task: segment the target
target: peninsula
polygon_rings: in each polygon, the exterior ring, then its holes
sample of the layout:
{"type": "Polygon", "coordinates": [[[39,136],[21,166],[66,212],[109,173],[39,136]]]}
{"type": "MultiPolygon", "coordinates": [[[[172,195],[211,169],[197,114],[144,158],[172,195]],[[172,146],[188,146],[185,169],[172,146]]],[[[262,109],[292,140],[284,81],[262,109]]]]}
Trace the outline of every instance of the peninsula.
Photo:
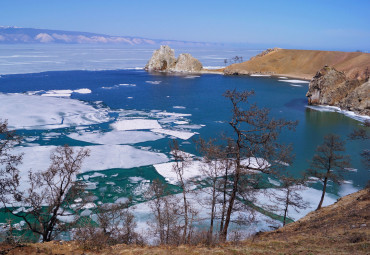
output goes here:
{"type": "Polygon", "coordinates": [[[345,73],[348,79],[355,79],[364,80],[366,77],[366,72],[369,72],[370,68],[370,53],[354,52],[324,51],[312,50],[299,50],[274,48],[265,51],[245,62],[233,64],[223,69],[224,74],[233,75],[237,75],[264,74],[284,76],[302,79],[311,80],[320,69],[327,65],[333,67],[337,70],[345,73]]]}
{"type": "Polygon", "coordinates": [[[309,88],[306,95],[308,98],[308,104],[313,105],[323,105],[336,106],[343,110],[353,111],[358,114],[370,116],[370,53],[308,50],[297,50],[274,48],[265,51],[245,62],[233,64],[223,69],[223,73],[227,75],[245,75],[260,74],[276,76],[284,76],[301,79],[310,80],[309,88]]]}

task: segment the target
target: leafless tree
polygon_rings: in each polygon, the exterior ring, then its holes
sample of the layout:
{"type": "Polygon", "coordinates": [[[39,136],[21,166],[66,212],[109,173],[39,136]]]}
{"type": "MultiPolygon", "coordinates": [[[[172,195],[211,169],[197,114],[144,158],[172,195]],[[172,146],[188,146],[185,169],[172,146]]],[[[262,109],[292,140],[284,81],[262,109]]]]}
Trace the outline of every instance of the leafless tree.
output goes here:
{"type": "Polygon", "coordinates": [[[229,191],[229,198],[227,202],[225,220],[222,231],[222,239],[226,240],[228,229],[231,219],[231,215],[234,211],[235,201],[238,197],[244,200],[249,200],[252,189],[258,186],[257,176],[253,171],[269,174],[275,173],[281,165],[278,163],[285,160],[290,152],[290,147],[279,143],[278,139],[279,135],[283,129],[295,129],[296,122],[287,121],[280,119],[276,120],[269,117],[269,110],[264,108],[260,108],[255,104],[249,103],[249,98],[255,93],[252,91],[239,92],[235,91],[226,91],[224,96],[229,99],[232,105],[232,117],[229,123],[233,131],[229,144],[231,151],[230,155],[235,163],[231,174],[233,183],[229,191]]]}
{"type": "Polygon", "coordinates": [[[144,242],[142,237],[135,231],[136,223],[133,215],[130,210],[130,205],[131,201],[127,201],[126,203],[114,204],[104,204],[99,206],[93,210],[95,217],[88,217],[80,221],[79,227],[74,232],[74,238],[80,242],[85,249],[101,249],[108,245],[123,244],[143,244],[144,242]]]}
{"type": "MultiPolygon", "coordinates": [[[[354,130],[353,131],[349,136],[349,139],[352,140],[361,140],[365,141],[370,139],[370,137],[368,133],[368,131],[370,127],[370,121],[368,120],[366,120],[363,125],[363,126],[354,130]]],[[[363,163],[368,169],[370,166],[370,149],[364,149],[361,153],[363,163]]]]}
{"type": "Polygon", "coordinates": [[[177,183],[181,187],[182,196],[183,204],[182,202],[184,224],[182,225],[183,230],[182,243],[188,243],[191,237],[192,223],[195,219],[197,213],[188,200],[188,195],[190,191],[189,185],[191,185],[184,177],[185,172],[188,165],[189,167],[190,161],[189,157],[186,152],[181,151],[178,144],[176,140],[173,140],[170,145],[172,156],[173,154],[175,165],[174,163],[172,171],[176,173],[177,183]]]}
{"type": "Polygon", "coordinates": [[[9,187],[6,191],[0,198],[0,200],[4,208],[13,215],[22,219],[31,231],[41,236],[43,242],[51,241],[58,230],[62,229],[63,225],[60,218],[65,217],[74,217],[77,212],[67,208],[73,203],[77,195],[83,193],[83,185],[75,181],[76,175],[80,169],[84,159],[89,156],[89,151],[84,149],[75,152],[72,147],[67,146],[59,147],[51,154],[51,165],[47,170],[36,172],[29,171],[27,181],[29,188],[25,190],[21,187],[19,173],[13,170],[13,174],[9,174],[15,181],[15,185],[9,187]],[[23,206],[19,209],[14,209],[18,206],[23,206]]]}
{"type": "Polygon", "coordinates": [[[174,196],[170,194],[166,185],[159,180],[155,179],[152,183],[146,195],[148,199],[151,199],[149,203],[151,209],[154,216],[154,220],[150,220],[149,225],[152,230],[150,234],[154,237],[158,237],[159,239],[158,244],[164,244],[177,245],[182,243],[181,227],[179,223],[180,219],[180,215],[181,209],[179,205],[179,200],[174,196]]]}
{"type": "Polygon", "coordinates": [[[270,198],[274,205],[268,209],[272,211],[283,211],[283,226],[285,226],[289,215],[289,209],[294,209],[297,213],[301,209],[306,209],[309,203],[305,202],[299,191],[304,188],[305,180],[304,178],[296,178],[292,176],[287,172],[283,173],[285,174],[281,174],[279,179],[281,184],[280,187],[276,187],[276,191],[270,198]]]}
{"type": "Polygon", "coordinates": [[[343,179],[343,173],[348,171],[349,163],[349,157],[341,154],[345,149],[344,143],[338,135],[333,134],[329,134],[324,137],[324,142],[316,148],[316,153],[313,157],[311,161],[311,165],[307,172],[308,175],[313,176],[318,178],[322,181],[323,185],[322,195],[320,201],[316,210],[320,209],[322,205],[326,191],[327,184],[329,180],[333,181],[335,183],[339,184],[343,179]]]}
{"type": "Polygon", "coordinates": [[[4,197],[11,191],[15,189],[19,183],[19,172],[17,169],[17,165],[21,164],[22,160],[22,155],[14,155],[10,152],[15,146],[20,144],[21,140],[21,137],[17,135],[14,131],[9,130],[8,125],[6,120],[2,122],[0,118],[0,197],[4,197]]]}

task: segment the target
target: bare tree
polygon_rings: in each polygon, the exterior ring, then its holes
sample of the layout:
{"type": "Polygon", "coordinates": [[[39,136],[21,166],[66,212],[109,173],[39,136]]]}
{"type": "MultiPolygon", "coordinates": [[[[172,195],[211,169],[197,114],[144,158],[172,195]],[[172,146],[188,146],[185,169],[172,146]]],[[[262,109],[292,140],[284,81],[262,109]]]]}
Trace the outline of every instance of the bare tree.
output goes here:
{"type": "Polygon", "coordinates": [[[130,205],[131,201],[127,201],[126,203],[116,204],[104,204],[97,207],[94,211],[93,217],[87,218],[81,220],[78,228],[74,232],[74,238],[80,242],[85,249],[101,249],[108,245],[122,244],[143,244],[143,239],[139,234],[135,232],[136,223],[134,219],[134,215],[130,212],[130,205]]]}
{"type": "Polygon", "coordinates": [[[231,150],[230,155],[234,161],[234,166],[231,174],[233,183],[229,193],[229,198],[227,202],[227,208],[224,225],[222,231],[222,239],[226,240],[228,229],[236,200],[238,196],[244,200],[250,199],[249,194],[251,194],[252,189],[258,187],[258,181],[255,180],[256,176],[251,170],[268,174],[275,173],[281,164],[278,163],[285,160],[290,152],[290,147],[279,143],[278,140],[279,135],[284,128],[290,129],[294,129],[296,122],[287,121],[279,119],[277,120],[269,118],[269,109],[260,108],[255,104],[249,104],[249,97],[255,93],[252,91],[239,92],[235,91],[226,91],[224,96],[230,100],[232,105],[232,118],[229,123],[233,131],[233,135],[229,142],[231,150]]]}
{"type": "MultiPolygon", "coordinates": [[[[216,216],[216,207],[220,194],[219,189],[221,185],[222,180],[221,178],[224,174],[225,169],[222,155],[223,154],[221,145],[215,145],[215,140],[204,141],[201,137],[197,142],[199,152],[203,155],[203,160],[204,164],[201,169],[202,175],[204,179],[202,182],[207,186],[209,186],[209,192],[210,197],[209,201],[206,201],[211,210],[210,217],[210,226],[208,231],[207,242],[212,244],[213,240],[213,235],[214,223],[216,216]]],[[[205,188],[199,191],[204,192],[205,188]]]]}
{"type": "Polygon", "coordinates": [[[166,244],[177,245],[182,243],[181,228],[179,223],[180,217],[180,208],[178,199],[174,196],[170,194],[166,185],[159,180],[153,180],[153,181],[146,195],[148,199],[151,199],[149,204],[154,216],[154,220],[152,220],[148,223],[152,230],[151,233],[153,237],[157,236],[159,239],[159,244],[166,244]]]}
{"type": "Polygon", "coordinates": [[[15,146],[20,144],[22,138],[15,133],[15,132],[8,129],[8,125],[6,120],[2,122],[0,119],[0,197],[4,197],[11,191],[15,189],[19,183],[19,172],[17,169],[17,165],[21,164],[22,160],[22,155],[14,155],[10,152],[15,146]]]}
{"type": "Polygon", "coordinates": [[[339,184],[343,179],[343,173],[348,171],[349,163],[349,157],[340,153],[345,151],[344,141],[342,141],[338,135],[333,134],[329,134],[324,137],[324,142],[316,148],[316,153],[313,157],[311,161],[311,167],[307,170],[307,174],[318,178],[322,181],[323,185],[322,195],[320,201],[316,210],[320,209],[322,205],[326,191],[327,184],[329,180],[333,181],[335,183],[339,184]]]}
{"type": "Polygon", "coordinates": [[[5,209],[13,215],[22,219],[31,231],[41,236],[43,242],[51,241],[54,237],[55,232],[60,229],[63,225],[60,219],[62,217],[72,217],[76,215],[76,211],[72,211],[67,207],[73,202],[77,195],[83,193],[83,186],[75,181],[75,177],[81,167],[83,160],[89,156],[89,151],[84,149],[75,152],[72,147],[66,146],[57,148],[51,155],[51,165],[47,170],[38,172],[29,171],[27,182],[29,186],[28,190],[23,190],[19,181],[20,179],[18,172],[14,171],[10,176],[14,179],[16,184],[6,190],[6,193],[1,195],[0,199],[5,209]],[[16,206],[22,206],[20,210],[15,210],[16,206]]]}
{"type": "Polygon", "coordinates": [[[188,200],[188,195],[190,191],[189,187],[190,184],[184,177],[186,167],[190,164],[189,160],[189,156],[185,152],[181,151],[176,140],[173,140],[171,144],[170,143],[171,152],[174,158],[175,163],[172,170],[176,173],[177,183],[181,187],[182,196],[183,204],[182,202],[184,224],[182,225],[183,230],[182,243],[189,243],[191,236],[192,223],[197,213],[191,205],[188,200]]]}
{"type": "MultiPolygon", "coordinates": [[[[363,125],[363,126],[354,130],[353,131],[349,136],[349,139],[352,140],[361,140],[365,141],[370,139],[370,137],[368,133],[368,129],[370,128],[370,121],[368,120],[366,120],[363,125]]],[[[364,149],[361,153],[362,160],[363,164],[367,167],[370,167],[370,149],[364,149]]]]}
{"type": "Polygon", "coordinates": [[[283,226],[285,226],[289,215],[289,209],[294,209],[297,213],[301,209],[307,209],[308,203],[303,200],[303,198],[299,192],[301,190],[304,188],[305,178],[296,178],[292,176],[287,172],[283,173],[285,174],[280,175],[279,179],[281,183],[280,187],[276,187],[276,192],[269,198],[275,204],[269,209],[275,211],[283,211],[283,226]]]}

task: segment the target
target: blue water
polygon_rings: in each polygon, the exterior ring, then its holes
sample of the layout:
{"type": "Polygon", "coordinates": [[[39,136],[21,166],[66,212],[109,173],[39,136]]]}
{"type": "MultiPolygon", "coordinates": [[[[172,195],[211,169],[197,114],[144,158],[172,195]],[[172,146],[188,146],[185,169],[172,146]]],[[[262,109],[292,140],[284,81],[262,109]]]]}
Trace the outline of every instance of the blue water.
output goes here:
{"type": "MultiPolygon", "coordinates": [[[[33,91],[89,88],[93,93],[85,94],[72,93],[71,99],[82,100],[94,105],[96,101],[102,101],[104,106],[111,110],[118,109],[148,111],[156,110],[192,114],[186,119],[190,120],[190,124],[204,125],[201,129],[191,130],[199,133],[187,141],[179,140],[181,146],[185,151],[197,154],[193,140],[200,136],[204,138],[216,137],[222,132],[231,132],[227,123],[231,116],[231,105],[223,95],[226,90],[255,90],[255,96],[251,99],[261,107],[270,108],[272,117],[300,122],[294,132],[286,132],[282,134],[282,141],[286,143],[292,143],[294,148],[295,162],[289,169],[297,175],[305,170],[308,166],[308,160],[312,158],[316,146],[322,142],[324,136],[331,132],[341,135],[345,139],[355,128],[360,126],[361,122],[335,112],[322,112],[306,108],[307,102],[305,95],[309,84],[297,84],[293,87],[290,83],[278,81],[276,78],[266,77],[226,76],[215,74],[204,74],[193,78],[183,75],[154,74],[141,70],[114,70],[110,71],[58,71],[24,74],[2,75],[0,79],[0,93],[22,93],[33,91]],[[129,84],[134,84],[137,86],[115,86],[122,83],[129,84]],[[184,108],[173,108],[180,105],[184,108]],[[154,81],[158,84],[147,83],[154,81]]],[[[369,171],[361,164],[359,154],[366,146],[365,142],[357,141],[347,141],[347,153],[351,155],[352,161],[352,167],[359,171],[349,173],[344,177],[352,182],[355,187],[364,187],[369,177],[369,171]]],[[[67,143],[74,145],[88,145],[88,143],[61,136],[53,139],[40,139],[33,142],[40,145],[60,145],[67,143]]],[[[165,153],[169,152],[168,144],[170,137],[152,142],[147,142],[139,145],[149,145],[152,149],[165,153]]],[[[114,122],[116,116],[112,113],[113,120],[111,122],[93,126],[92,129],[111,131],[108,124],[114,122]]],[[[156,176],[158,175],[153,168],[148,167],[141,175],[156,176]]],[[[32,130],[25,131],[19,130],[25,135],[42,135],[42,131],[32,130]]],[[[61,129],[57,132],[70,132],[70,129],[61,129]]],[[[125,174],[135,174],[131,171],[125,174]]]]}

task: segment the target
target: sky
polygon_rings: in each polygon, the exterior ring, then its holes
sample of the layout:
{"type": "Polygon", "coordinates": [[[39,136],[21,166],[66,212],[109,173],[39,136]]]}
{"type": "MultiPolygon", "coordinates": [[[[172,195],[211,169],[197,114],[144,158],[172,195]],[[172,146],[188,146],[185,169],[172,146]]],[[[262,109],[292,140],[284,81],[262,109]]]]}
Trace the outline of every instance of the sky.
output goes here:
{"type": "Polygon", "coordinates": [[[370,0],[275,0],[221,0],[117,0],[0,0],[0,26],[12,26],[90,32],[112,35],[146,37],[144,38],[226,43],[235,43],[255,45],[266,45],[287,48],[292,48],[334,50],[370,50],[370,0]]]}

